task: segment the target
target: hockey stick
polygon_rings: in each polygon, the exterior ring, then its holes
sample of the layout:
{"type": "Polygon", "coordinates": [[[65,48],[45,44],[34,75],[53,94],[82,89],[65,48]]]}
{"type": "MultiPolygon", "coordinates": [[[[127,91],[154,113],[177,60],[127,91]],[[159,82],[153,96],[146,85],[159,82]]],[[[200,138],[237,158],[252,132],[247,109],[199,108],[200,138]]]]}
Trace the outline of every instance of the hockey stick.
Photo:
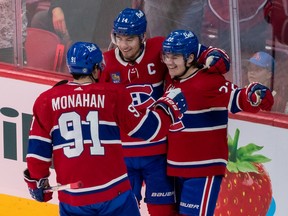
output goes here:
{"type": "Polygon", "coordinates": [[[68,189],[78,189],[82,187],[83,185],[84,184],[80,181],[72,183],[69,184],[63,185],[52,186],[44,190],[44,193],[47,193],[57,191],[68,189]]]}

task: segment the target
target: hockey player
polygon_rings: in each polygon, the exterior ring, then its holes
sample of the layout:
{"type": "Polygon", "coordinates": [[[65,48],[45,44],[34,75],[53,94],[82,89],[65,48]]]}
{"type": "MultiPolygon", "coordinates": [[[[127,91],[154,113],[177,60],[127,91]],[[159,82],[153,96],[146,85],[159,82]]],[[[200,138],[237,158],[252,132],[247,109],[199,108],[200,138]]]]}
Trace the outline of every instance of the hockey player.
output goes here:
{"type": "MultiPolygon", "coordinates": [[[[104,53],[106,67],[101,75],[100,82],[110,82],[116,84],[121,83],[127,86],[133,100],[133,104],[137,110],[150,107],[154,104],[157,99],[162,96],[164,89],[164,81],[168,73],[167,67],[162,61],[161,57],[163,37],[146,38],[146,31],[147,23],[145,15],[141,10],[126,8],[119,15],[115,20],[111,37],[116,47],[116,48],[104,53]]],[[[146,205],[151,216],[170,216],[175,214],[175,205],[174,178],[167,177],[166,170],[166,160],[167,138],[152,141],[132,138],[121,132],[121,139],[124,151],[125,159],[128,170],[128,175],[133,190],[139,202],[142,200],[141,191],[144,182],[146,186],[144,202],[148,204],[146,205]]],[[[203,53],[202,64],[206,63],[206,58],[212,58],[215,62],[210,71],[219,72],[227,72],[224,60],[220,58],[218,54],[219,50],[211,49],[201,46],[201,51],[206,50],[203,53]]]]}
{"type": "Polygon", "coordinates": [[[170,33],[163,43],[163,60],[168,67],[172,82],[168,89],[181,88],[182,91],[187,101],[188,108],[181,121],[185,129],[177,132],[168,132],[167,174],[170,176],[175,176],[176,184],[177,202],[180,215],[191,216],[212,216],[214,211],[220,187],[221,181],[225,172],[228,156],[227,132],[228,112],[236,113],[240,111],[246,111],[255,113],[261,110],[271,110],[274,101],[270,90],[265,86],[259,83],[252,83],[246,88],[239,88],[225,79],[223,75],[219,73],[207,73],[207,69],[200,67],[197,62],[197,55],[199,42],[193,32],[184,30],[177,30],[170,33]]]}
{"type": "Polygon", "coordinates": [[[33,109],[33,120],[29,137],[28,153],[26,157],[28,169],[24,170],[24,177],[33,198],[41,202],[49,201],[52,197],[52,192],[44,193],[44,190],[49,188],[48,178],[50,173],[48,168],[53,164],[55,169],[57,183],[64,185],[81,181],[82,187],[63,190],[58,192],[60,211],[60,216],[76,215],[97,216],[135,216],[140,215],[137,201],[129,183],[120,140],[119,127],[131,136],[148,140],[159,137],[165,137],[172,119],[172,123],[178,121],[185,109],[185,99],[178,90],[168,92],[157,101],[152,111],[147,110],[143,113],[138,112],[132,105],[131,97],[125,88],[120,85],[116,86],[108,83],[102,84],[96,83],[100,70],[103,70],[102,53],[96,44],[83,42],[78,42],[71,46],[67,53],[67,63],[74,80],[70,82],[63,82],[44,92],[36,99],[33,109]]]}

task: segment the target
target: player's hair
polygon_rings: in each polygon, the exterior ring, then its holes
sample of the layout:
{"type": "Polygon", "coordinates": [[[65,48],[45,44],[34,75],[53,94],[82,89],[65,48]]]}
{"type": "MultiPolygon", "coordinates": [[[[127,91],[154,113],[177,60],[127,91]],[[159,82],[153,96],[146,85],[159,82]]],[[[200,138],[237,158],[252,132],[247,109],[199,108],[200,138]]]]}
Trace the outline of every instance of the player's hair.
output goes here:
{"type": "Polygon", "coordinates": [[[137,35],[142,36],[146,31],[147,26],[147,22],[146,17],[143,11],[138,9],[127,8],[123,10],[122,10],[114,21],[113,30],[113,34],[126,35],[137,35]]]}
{"type": "Polygon", "coordinates": [[[182,54],[184,57],[186,61],[191,54],[195,54],[194,55],[195,60],[197,60],[199,48],[199,42],[197,37],[192,31],[182,30],[175,30],[170,33],[166,38],[163,43],[162,50],[164,54],[168,53],[175,54],[182,54]]]}
{"type": "Polygon", "coordinates": [[[53,85],[55,86],[52,87],[55,87],[65,84],[69,82],[68,80],[62,80],[60,81],[53,85]]]}
{"type": "Polygon", "coordinates": [[[96,44],[88,42],[76,42],[71,46],[67,52],[67,58],[66,60],[68,68],[71,74],[77,76],[90,75],[95,69],[97,67],[102,71],[104,68],[103,57],[102,52],[98,46],[96,44]]]}

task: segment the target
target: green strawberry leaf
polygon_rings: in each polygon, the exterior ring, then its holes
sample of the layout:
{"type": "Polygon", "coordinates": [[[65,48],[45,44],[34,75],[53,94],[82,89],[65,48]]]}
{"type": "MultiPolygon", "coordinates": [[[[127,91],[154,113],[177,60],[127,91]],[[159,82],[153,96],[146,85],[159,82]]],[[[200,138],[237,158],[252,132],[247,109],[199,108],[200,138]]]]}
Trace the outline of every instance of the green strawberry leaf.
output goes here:
{"type": "Polygon", "coordinates": [[[229,134],[228,137],[228,145],[229,149],[232,148],[233,144],[233,139],[229,134]]]}
{"type": "Polygon", "coordinates": [[[234,173],[238,173],[239,169],[238,171],[237,164],[231,161],[229,161],[227,165],[227,168],[229,172],[234,173]]]}
{"type": "Polygon", "coordinates": [[[244,156],[240,157],[241,161],[247,161],[257,163],[264,163],[269,162],[272,160],[266,157],[267,156],[259,155],[253,155],[251,156],[244,156]]]}
{"type": "Polygon", "coordinates": [[[259,173],[256,164],[263,163],[271,161],[271,159],[259,154],[254,154],[255,152],[260,151],[263,147],[264,146],[259,146],[253,143],[249,143],[248,145],[241,147],[238,148],[238,144],[240,132],[241,131],[237,128],[235,132],[234,139],[229,135],[228,136],[228,140],[229,158],[227,166],[228,171],[235,173],[240,172],[250,172],[259,173]]]}
{"type": "Polygon", "coordinates": [[[236,162],[233,162],[229,161],[227,165],[227,168],[229,172],[233,173],[244,172],[244,173],[247,172],[253,172],[258,173],[258,170],[256,166],[249,162],[241,162],[239,161],[235,163],[236,162]]]}
{"type": "Polygon", "coordinates": [[[229,134],[228,137],[228,158],[230,159],[231,158],[231,154],[233,147],[233,140],[231,136],[229,134]]]}
{"type": "Polygon", "coordinates": [[[237,167],[240,172],[253,172],[258,173],[258,171],[257,167],[252,164],[252,163],[244,161],[240,161],[237,163],[237,167]]]}
{"type": "Polygon", "coordinates": [[[248,156],[253,154],[253,153],[262,149],[263,147],[264,146],[259,146],[253,143],[251,143],[247,145],[239,148],[237,151],[237,157],[240,157],[246,155],[248,156]]]}
{"type": "Polygon", "coordinates": [[[240,132],[241,131],[237,128],[234,135],[234,139],[231,140],[231,146],[229,150],[229,160],[234,162],[236,161],[236,157],[238,145],[239,136],[240,132]]]}

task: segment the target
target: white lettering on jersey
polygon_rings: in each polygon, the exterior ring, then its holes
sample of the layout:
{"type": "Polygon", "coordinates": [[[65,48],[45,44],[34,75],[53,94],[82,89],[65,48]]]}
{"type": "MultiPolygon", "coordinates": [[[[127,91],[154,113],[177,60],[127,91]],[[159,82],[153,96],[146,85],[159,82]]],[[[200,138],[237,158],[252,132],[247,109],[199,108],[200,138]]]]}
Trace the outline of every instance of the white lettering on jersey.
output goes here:
{"type": "Polygon", "coordinates": [[[234,90],[238,88],[232,83],[228,82],[226,82],[225,85],[224,85],[219,88],[219,92],[222,92],[227,93],[229,89],[230,89],[234,90]]]}
{"type": "Polygon", "coordinates": [[[105,97],[104,95],[88,94],[74,94],[72,95],[68,95],[60,97],[54,98],[52,98],[52,107],[53,111],[61,109],[73,108],[78,107],[87,107],[100,108],[104,108],[104,103],[105,97]]]}
{"type": "Polygon", "coordinates": [[[155,70],[152,68],[156,65],[154,63],[150,63],[147,65],[147,69],[150,76],[151,75],[156,74],[156,70],[155,70]]]}
{"type": "Polygon", "coordinates": [[[139,113],[131,103],[128,107],[128,110],[132,113],[133,113],[135,117],[140,117],[140,114],[139,113]]]}
{"type": "Polygon", "coordinates": [[[59,130],[62,137],[69,142],[64,145],[62,145],[64,153],[68,158],[78,157],[82,154],[84,150],[85,142],[91,143],[93,145],[89,145],[91,155],[105,155],[105,150],[100,141],[99,136],[99,124],[98,111],[90,111],[86,117],[86,123],[89,127],[90,130],[84,132],[90,134],[91,140],[88,141],[84,139],[82,124],[81,118],[79,114],[75,112],[62,113],[58,120],[59,130]]]}

